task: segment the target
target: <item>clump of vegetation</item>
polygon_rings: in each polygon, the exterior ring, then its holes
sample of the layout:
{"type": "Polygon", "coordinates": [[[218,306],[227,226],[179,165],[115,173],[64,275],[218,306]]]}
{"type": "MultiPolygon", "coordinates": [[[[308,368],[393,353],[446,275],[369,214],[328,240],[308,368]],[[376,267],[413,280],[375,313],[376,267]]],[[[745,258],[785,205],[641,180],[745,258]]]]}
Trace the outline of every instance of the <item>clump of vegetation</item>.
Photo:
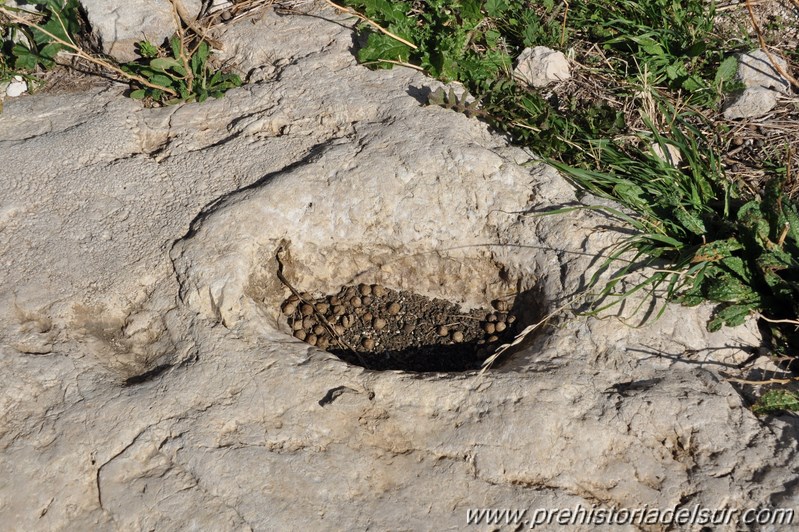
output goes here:
{"type": "Polygon", "coordinates": [[[0,0],[0,36],[2,43],[0,50],[0,82],[21,75],[34,81],[36,71],[53,68],[57,63],[57,54],[64,52],[130,84],[130,96],[135,99],[146,99],[149,103],[167,104],[191,101],[203,101],[209,97],[220,98],[227,90],[241,85],[242,81],[238,75],[214,68],[210,65],[211,48],[204,37],[185,30],[175,8],[173,9],[178,27],[178,33],[169,40],[168,50],[145,41],[138,44],[141,59],[121,65],[99,53],[89,51],[81,41],[86,28],[77,0],[27,0],[35,8],[35,12],[10,7],[0,0]]]}
{"type": "MultiPolygon", "coordinates": [[[[452,94],[434,93],[429,102],[484,119],[561,170],[580,189],[617,202],[636,213],[631,216],[612,210],[639,231],[616,249],[602,267],[617,270],[603,285],[591,311],[598,312],[644,290],[690,306],[707,300],[718,304],[708,329],[741,324],[748,316],[756,315],[773,340],[770,348],[775,357],[794,357],[799,347],[799,212],[790,194],[796,189],[790,167],[795,155],[789,147],[774,164],[760,160],[759,173],[768,172],[768,178],[755,183],[735,175],[725,156],[734,135],[729,123],[721,119],[720,108],[725,96],[738,89],[736,53],[758,46],[750,35],[725,35],[717,31],[714,1],[631,0],[512,2],[504,0],[409,1],[349,0],[345,9],[357,11],[362,20],[359,60],[378,69],[407,64],[443,81],[460,81],[476,101],[467,105],[452,94]],[[579,66],[572,79],[540,92],[532,90],[513,77],[513,59],[526,47],[542,45],[567,50],[579,66]],[[652,146],[677,149],[683,160],[676,165],[657,156],[652,146]],[[629,287],[630,273],[652,265],[643,281],[629,287]]],[[[796,407],[797,401],[771,395],[755,410],[762,412],[777,405],[796,407]]]]}
{"type": "Polygon", "coordinates": [[[207,42],[202,40],[190,48],[184,42],[182,36],[175,36],[170,41],[169,53],[147,41],[139,42],[140,60],[122,65],[122,69],[128,73],[148,80],[150,84],[142,84],[133,79],[131,86],[139,86],[130,93],[132,99],[149,99],[156,102],[173,103],[184,101],[204,101],[209,97],[220,98],[228,90],[239,86],[243,83],[238,75],[211,68],[208,61],[211,50],[207,42]]]}

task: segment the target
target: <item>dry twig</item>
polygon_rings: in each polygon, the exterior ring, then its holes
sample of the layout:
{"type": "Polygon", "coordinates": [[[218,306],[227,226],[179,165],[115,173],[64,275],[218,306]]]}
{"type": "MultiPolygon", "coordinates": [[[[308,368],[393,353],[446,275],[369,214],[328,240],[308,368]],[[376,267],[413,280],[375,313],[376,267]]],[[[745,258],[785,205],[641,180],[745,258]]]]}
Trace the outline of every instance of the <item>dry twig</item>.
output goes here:
{"type": "MultiPolygon", "coordinates": [[[[778,63],[768,49],[768,46],[763,36],[753,9],[751,4],[751,0],[746,0],[746,6],[754,29],[757,35],[760,46],[766,54],[773,67],[782,77],[790,82],[795,88],[799,89],[799,81],[783,69],[778,63]]],[[[799,6],[799,0],[793,0],[793,2],[799,6]]]]}

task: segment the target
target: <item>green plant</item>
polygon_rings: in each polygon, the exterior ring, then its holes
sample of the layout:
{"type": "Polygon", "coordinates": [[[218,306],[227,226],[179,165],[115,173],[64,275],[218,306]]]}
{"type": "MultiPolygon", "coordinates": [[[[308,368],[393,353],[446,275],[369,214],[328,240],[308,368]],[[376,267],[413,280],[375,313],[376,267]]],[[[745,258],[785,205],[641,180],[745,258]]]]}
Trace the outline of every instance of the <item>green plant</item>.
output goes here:
{"type": "MultiPolygon", "coordinates": [[[[138,43],[141,60],[119,65],[112,60],[89,52],[79,44],[78,38],[81,27],[78,0],[29,0],[39,11],[34,14],[7,6],[0,0],[0,18],[3,42],[0,58],[0,75],[7,78],[22,73],[29,75],[38,68],[50,68],[55,65],[56,55],[63,51],[99,67],[128,81],[132,85],[131,97],[161,103],[172,103],[184,101],[203,101],[209,97],[221,97],[228,89],[242,85],[241,79],[235,74],[212,68],[209,63],[210,47],[203,37],[188,38],[181,28],[176,36],[169,40],[169,53],[149,42],[138,43]]],[[[180,19],[175,8],[175,19],[180,28],[180,19]]]]}
{"type": "Polygon", "coordinates": [[[148,86],[132,81],[134,88],[130,94],[130,98],[139,99],[147,98],[157,102],[170,104],[182,101],[203,101],[210,97],[219,98],[229,89],[240,86],[242,82],[238,75],[213,69],[208,64],[210,48],[207,42],[201,40],[189,51],[182,37],[178,35],[170,39],[169,53],[146,41],[138,43],[139,54],[143,57],[138,61],[122,64],[123,71],[150,81],[148,86]]]}
{"type": "Polygon", "coordinates": [[[78,0],[30,0],[29,4],[36,6],[36,13],[34,14],[6,6],[4,2],[0,2],[0,39],[2,43],[0,50],[0,79],[7,79],[16,75],[23,75],[27,77],[38,68],[50,69],[55,65],[55,57],[57,53],[66,49],[65,45],[53,39],[51,35],[65,41],[71,41],[71,37],[81,30],[78,0]],[[33,17],[37,21],[33,24],[17,22],[7,16],[8,12],[33,17]]]}
{"type": "Polygon", "coordinates": [[[757,414],[769,414],[778,413],[782,411],[799,411],[799,394],[785,389],[770,390],[763,394],[751,409],[757,414]]]}

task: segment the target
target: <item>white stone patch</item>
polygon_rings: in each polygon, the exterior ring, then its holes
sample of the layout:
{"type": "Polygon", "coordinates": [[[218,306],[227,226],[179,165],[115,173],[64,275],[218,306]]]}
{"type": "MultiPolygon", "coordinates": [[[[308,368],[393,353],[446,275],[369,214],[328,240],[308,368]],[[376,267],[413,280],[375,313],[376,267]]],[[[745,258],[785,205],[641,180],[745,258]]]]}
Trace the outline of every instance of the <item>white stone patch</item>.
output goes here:
{"type": "Polygon", "coordinates": [[[541,46],[524,49],[517,59],[517,65],[514,71],[514,76],[518,79],[530,86],[538,88],[546,86],[554,82],[567,80],[571,77],[568,60],[562,52],[541,46]]]}

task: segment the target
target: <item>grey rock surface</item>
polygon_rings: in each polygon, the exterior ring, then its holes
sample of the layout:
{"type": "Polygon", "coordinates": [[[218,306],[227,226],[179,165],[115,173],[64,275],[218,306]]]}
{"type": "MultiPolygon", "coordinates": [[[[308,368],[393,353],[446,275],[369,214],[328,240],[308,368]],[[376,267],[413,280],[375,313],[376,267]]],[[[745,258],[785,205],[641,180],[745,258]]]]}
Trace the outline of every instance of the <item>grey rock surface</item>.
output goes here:
{"type": "Polygon", "coordinates": [[[131,61],[139,57],[135,52],[135,44],[143,40],[147,40],[157,45],[161,44],[177,30],[177,23],[173,12],[172,1],[190,18],[196,17],[202,8],[202,0],[138,0],[132,2],[124,0],[79,0],[85,9],[92,29],[99,37],[105,53],[122,62],[131,61]]]}
{"type": "Polygon", "coordinates": [[[613,220],[583,209],[564,216],[534,216],[543,209],[576,204],[574,191],[557,173],[466,116],[419,104],[431,81],[411,70],[369,71],[353,60],[351,30],[329,11],[284,17],[267,10],[260,18],[229,27],[220,39],[255,82],[206,103],[149,109],[122,96],[122,86],[75,94],[26,96],[9,102],[0,118],[0,259],[0,437],[0,521],[18,529],[461,529],[469,508],[635,507],[791,505],[796,503],[796,432],[789,420],[758,421],[723,375],[759,340],[754,326],[707,334],[708,308],[668,308],[661,319],[636,329],[623,324],[629,313],[597,319],[565,314],[506,354],[502,364],[482,376],[365,371],[289,337],[275,304],[288,293],[276,278],[275,250],[284,245],[286,274],[296,286],[323,291],[347,281],[374,281],[475,305],[499,293],[530,290],[529,316],[553,312],[577,293],[619,237],[613,220]],[[342,392],[331,402],[322,401],[332,389],[342,392]]]}

